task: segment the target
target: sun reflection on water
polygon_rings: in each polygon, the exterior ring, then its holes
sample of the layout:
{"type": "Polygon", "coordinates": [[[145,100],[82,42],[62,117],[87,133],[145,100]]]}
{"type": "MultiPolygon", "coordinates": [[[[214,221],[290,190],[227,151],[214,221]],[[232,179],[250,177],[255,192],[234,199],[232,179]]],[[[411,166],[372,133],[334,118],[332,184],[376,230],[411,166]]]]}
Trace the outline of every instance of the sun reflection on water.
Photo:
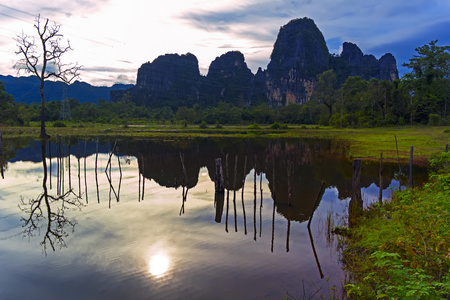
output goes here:
{"type": "Polygon", "coordinates": [[[152,255],[149,261],[149,270],[150,274],[158,278],[164,276],[167,272],[169,268],[170,262],[169,257],[163,254],[152,255]]]}

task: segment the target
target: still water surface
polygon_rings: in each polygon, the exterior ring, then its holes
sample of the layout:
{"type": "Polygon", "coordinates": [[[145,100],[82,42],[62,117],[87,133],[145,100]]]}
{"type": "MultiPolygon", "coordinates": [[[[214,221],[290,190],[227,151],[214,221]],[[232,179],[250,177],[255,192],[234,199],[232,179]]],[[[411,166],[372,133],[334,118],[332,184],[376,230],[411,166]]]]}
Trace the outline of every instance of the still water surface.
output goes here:
{"type": "MultiPolygon", "coordinates": [[[[282,299],[290,296],[296,298],[322,298],[339,297],[346,275],[341,269],[337,248],[339,238],[329,234],[330,225],[346,225],[348,199],[351,194],[352,162],[344,156],[346,149],[332,141],[315,140],[219,139],[144,140],[140,139],[90,140],[65,137],[43,145],[39,141],[5,139],[3,143],[2,174],[0,181],[0,299],[282,299]],[[214,195],[215,158],[221,158],[225,184],[223,199],[214,195]],[[326,184],[308,232],[307,224],[323,180],[326,184]]],[[[378,162],[363,162],[361,184],[365,205],[377,200],[379,191],[378,162]]],[[[398,164],[384,164],[382,197],[386,200],[402,178],[398,164]]],[[[415,182],[426,180],[426,170],[417,167],[415,182]]]]}

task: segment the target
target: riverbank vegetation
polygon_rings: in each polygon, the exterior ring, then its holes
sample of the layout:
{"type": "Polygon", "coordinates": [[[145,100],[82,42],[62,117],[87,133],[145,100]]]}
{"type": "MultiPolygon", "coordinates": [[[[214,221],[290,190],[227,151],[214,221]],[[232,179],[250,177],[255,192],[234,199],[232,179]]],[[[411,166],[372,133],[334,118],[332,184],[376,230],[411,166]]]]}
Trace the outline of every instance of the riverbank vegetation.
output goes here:
{"type": "Polygon", "coordinates": [[[450,292],[450,176],[448,163],[450,159],[449,153],[443,153],[431,155],[430,162],[432,172],[429,183],[420,188],[409,189],[394,193],[391,201],[374,205],[364,211],[356,226],[347,231],[348,241],[342,257],[345,266],[351,277],[350,283],[346,285],[347,292],[351,299],[449,299],[450,292]]]}

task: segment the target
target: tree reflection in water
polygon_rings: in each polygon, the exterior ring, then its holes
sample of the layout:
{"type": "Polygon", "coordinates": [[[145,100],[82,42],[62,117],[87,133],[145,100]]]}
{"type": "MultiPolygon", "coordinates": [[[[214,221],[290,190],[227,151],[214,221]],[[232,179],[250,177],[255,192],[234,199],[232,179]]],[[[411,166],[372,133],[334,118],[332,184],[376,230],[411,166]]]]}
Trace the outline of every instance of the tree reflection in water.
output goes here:
{"type": "Polygon", "coordinates": [[[43,139],[41,142],[41,148],[43,168],[43,174],[42,193],[35,198],[27,201],[22,197],[19,205],[20,209],[29,216],[22,219],[25,228],[23,232],[24,236],[32,237],[40,234],[41,230],[45,231],[41,244],[45,254],[47,250],[47,245],[49,245],[54,252],[57,247],[67,247],[64,238],[68,236],[68,229],[73,231],[76,224],[76,221],[70,219],[64,212],[69,209],[80,209],[83,205],[80,196],[76,195],[72,189],[61,195],[55,196],[48,193],[47,184],[47,164],[45,156],[46,150],[46,143],[43,139]]]}

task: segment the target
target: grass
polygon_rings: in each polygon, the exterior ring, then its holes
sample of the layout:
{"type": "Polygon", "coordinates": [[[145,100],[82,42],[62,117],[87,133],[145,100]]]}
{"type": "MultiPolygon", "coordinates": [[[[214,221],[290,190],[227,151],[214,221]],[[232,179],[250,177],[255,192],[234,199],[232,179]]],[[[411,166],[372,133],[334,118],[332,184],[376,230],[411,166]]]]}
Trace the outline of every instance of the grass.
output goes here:
{"type": "MultiPolygon", "coordinates": [[[[132,125],[125,126],[119,125],[88,123],[66,123],[67,127],[55,127],[49,122],[47,126],[47,133],[52,136],[59,135],[96,136],[125,136],[148,137],[234,137],[249,138],[257,136],[262,136],[276,138],[303,138],[334,139],[348,143],[348,154],[350,158],[378,159],[382,151],[384,160],[409,160],[410,146],[414,146],[414,159],[416,164],[425,164],[430,154],[442,150],[449,141],[449,131],[447,127],[416,126],[405,126],[357,129],[339,129],[328,127],[291,125],[287,128],[281,129],[271,129],[269,125],[251,126],[243,125],[223,126],[219,128],[212,126],[205,128],[193,125],[185,127],[180,124],[172,124],[162,125],[158,124],[132,125]],[[395,135],[397,139],[399,152],[397,158],[395,135]]],[[[41,131],[37,123],[29,127],[1,127],[2,134],[9,137],[26,136],[37,137],[41,131]]]]}
{"type": "MultiPolygon", "coordinates": [[[[347,248],[343,252],[343,260],[352,280],[346,287],[349,294],[355,299],[442,299],[450,295],[450,176],[448,172],[431,174],[431,181],[422,188],[410,189],[394,193],[392,201],[375,205],[364,212],[355,228],[350,228],[347,248]]],[[[450,155],[445,153],[447,162],[450,155]]]]}

